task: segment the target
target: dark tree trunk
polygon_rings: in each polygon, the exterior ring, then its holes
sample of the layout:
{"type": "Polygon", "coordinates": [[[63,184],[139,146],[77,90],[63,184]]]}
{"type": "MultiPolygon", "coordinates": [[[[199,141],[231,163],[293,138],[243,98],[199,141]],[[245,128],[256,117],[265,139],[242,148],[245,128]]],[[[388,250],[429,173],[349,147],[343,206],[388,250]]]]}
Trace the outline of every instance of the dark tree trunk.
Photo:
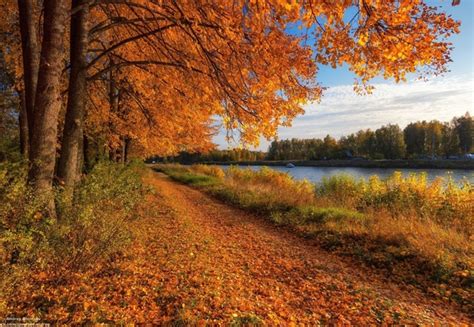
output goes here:
{"type": "Polygon", "coordinates": [[[58,169],[58,177],[63,180],[67,188],[72,188],[79,179],[82,171],[82,153],[83,127],[84,113],[86,105],[86,98],[87,87],[86,74],[88,38],[89,28],[89,10],[90,0],[72,0],[72,12],[74,13],[71,18],[70,54],[71,70],[68,95],[68,99],[62,143],[61,152],[58,169]]]}
{"type": "Polygon", "coordinates": [[[83,138],[83,161],[86,172],[90,170],[92,165],[92,160],[90,151],[91,151],[88,137],[84,133],[83,138]]]}
{"type": "Polygon", "coordinates": [[[28,122],[28,117],[26,108],[25,97],[25,91],[19,91],[20,99],[19,122],[20,147],[21,153],[24,158],[28,158],[29,147],[28,122]]]}
{"type": "MultiPolygon", "coordinates": [[[[110,113],[117,114],[119,109],[119,90],[117,86],[113,72],[113,70],[111,70],[108,77],[109,79],[109,99],[110,113]]],[[[111,145],[109,149],[109,160],[114,162],[118,162],[120,158],[121,149],[120,145],[118,148],[111,145]]],[[[114,127],[109,117],[109,129],[110,133],[114,133],[114,127]]],[[[109,63],[113,67],[114,63],[111,59],[109,63]]]]}
{"type": "MultiPolygon", "coordinates": [[[[64,45],[65,24],[67,15],[66,4],[66,0],[44,0],[44,13],[43,36],[36,94],[34,110],[34,119],[30,151],[30,161],[29,181],[37,194],[42,195],[51,196],[52,189],[52,185],[55,163],[58,128],[58,116],[61,104],[60,91],[60,80],[62,69],[64,45]]],[[[54,202],[51,200],[50,204],[51,214],[54,214],[54,202]]]]}
{"type": "Polygon", "coordinates": [[[20,29],[22,49],[24,80],[24,95],[25,99],[24,103],[25,111],[23,114],[25,122],[27,122],[28,130],[28,139],[30,143],[33,138],[32,136],[34,120],[34,110],[38,78],[38,74],[40,58],[40,50],[38,41],[37,20],[35,0],[18,0],[20,29]]]}
{"type": "Polygon", "coordinates": [[[119,163],[123,163],[122,156],[122,143],[119,148],[116,149],[116,162],[119,163]]]}
{"type": "Polygon", "coordinates": [[[121,137],[121,141],[120,152],[120,163],[125,164],[125,151],[126,153],[125,144],[125,138],[121,137]]]}
{"type": "Polygon", "coordinates": [[[77,180],[80,180],[84,170],[84,136],[82,132],[79,138],[78,157],[78,163],[76,169],[77,169],[76,172],[78,177],[77,180]]]}
{"type": "Polygon", "coordinates": [[[109,160],[113,162],[118,162],[120,157],[119,155],[120,151],[120,148],[114,147],[111,146],[109,149],[109,160]]]}
{"type": "Polygon", "coordinates": [[[129,159],[129,153],[131,140],[127,136],[124,141],[124,162],[127,163],[128,163],[129,159]]]}

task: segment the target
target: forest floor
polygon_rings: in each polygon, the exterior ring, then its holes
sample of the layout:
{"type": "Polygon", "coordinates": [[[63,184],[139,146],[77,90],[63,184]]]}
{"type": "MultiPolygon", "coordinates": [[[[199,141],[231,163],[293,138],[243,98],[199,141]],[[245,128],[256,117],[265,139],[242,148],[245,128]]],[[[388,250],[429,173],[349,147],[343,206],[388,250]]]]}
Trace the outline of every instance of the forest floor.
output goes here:
{"type": "Polygon", "coordinates": [[[474,324],[472,320],[453,305],[434,299],[412,286],[397,283],[352,261],[347,257],[340,257],[320,249],[308,240],[296,235],[285,228],[276,226],[262,218],[224,204],[193,188],[174,182],[163,174],[149,171],[144,180],[156,190],[148,199],[150,204],[147,217],[136,222],[137,237],[126,253],[105,270],[87,275],[78,275],[73,285],[64,285],[68,290],[57,287],[47,298],[57,298],[48,310],[48,318],[64,322],[85,322],[142,323],[183,325],[220,324],[236,326],[258,324],[276,325],[375,324],[474,324]],[[72,307],[66,303],[75,303],[72,307]],[[68,296],[60,299],[67,292],[68,296]]]}

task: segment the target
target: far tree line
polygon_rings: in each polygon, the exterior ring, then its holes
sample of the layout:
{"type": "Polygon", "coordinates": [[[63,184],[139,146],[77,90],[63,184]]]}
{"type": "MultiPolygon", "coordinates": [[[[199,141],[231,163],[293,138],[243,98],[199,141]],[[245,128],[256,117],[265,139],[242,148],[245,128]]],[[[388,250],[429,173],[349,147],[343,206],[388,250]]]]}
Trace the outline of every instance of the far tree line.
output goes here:
{"type": "Polygon", "coordinates": [[[187,163],[210,162],[249,161],[276,160],[314,160],[359,158],[374,159],[424,159],[461,157],[465,154],[474,152],[474,124],[472,116],[468,112],[460,117],[455,117],[449,122],[441,122],[437,120],[427,121],[419,121],[408,124],[403,130],[396,124],[389,124],[375,130],[365,129],[337,139],[329,135],[323,138],[274,140],[269,147],[268,152],[252,151],[247,149],[215,150],[205,153],[199,153],[181,152],[178,156],[168,157],[152,157],[148,161],[165,161],[187,163]]]}
{"type": "Polygon", "coordinates": [[[216,149],[206,153],[198,153],[182,152],[175,156],[168,157],[164,157],[156,156],[148,158],[147,162],[176,162],[186,164],[206,162],[224,162],[247,161],[261,161],[267,159],[267,153],[263,151],[254,151],[246,149],[237,149],[223,150],[216,149]]]}
{"type": "Polygon", "coordinates": [[[268,160],[307,160],[340,159],[359,157],[370,159],[398,159],[407,158],[411,159],[444,158],[462,155],[474,151],[474,127],[473,118],[467,113],[463,116],[454,118],[449,122],[441,122],[437,120],[427,121],[418,121],[407,125],[403,130],[396,124],[389,124],[374,131],[370,129],[362,130],[342,137],[337,140],[333,137],[328,135],[322,139],[317,138],[309,139],[297,139],[274,141],[270,145],[267,157],[268,160]]]}

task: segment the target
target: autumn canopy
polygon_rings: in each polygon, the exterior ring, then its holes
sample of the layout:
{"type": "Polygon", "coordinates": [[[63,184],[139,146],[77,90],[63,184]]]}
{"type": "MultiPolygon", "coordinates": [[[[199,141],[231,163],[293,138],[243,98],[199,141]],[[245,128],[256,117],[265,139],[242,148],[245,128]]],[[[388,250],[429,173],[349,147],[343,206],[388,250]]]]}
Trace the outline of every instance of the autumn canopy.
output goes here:
{"type": "Polygon", "coordinates": [[[35,188],[42,191],[51,190],[54,175],[71,187],[78,180],[83,166],[95,156],[106,155],[117,161],[126,161],[129,155],[172,154],[183,150],[199,151],[211,148],[216,122],[221,121],[230,134],[235,131],[243,143],[256,144],[261,136],[272,138],[278,126],[290,124],[293,118],[304,111],[302,105],[309,101],[318,101],[323,92],[323,85],[317,82],[318,65],[342,66],[346,64],[356,77],[355,91],[370,91],[370,79],[381,75],[401,82],[410,72],[422,76],[443,73],[450,58],[451,44],[447,41],[450,35],[458,32],[459,22],[420,0],[343,0],[331,1],[319,0],[165,1],[135,0],[3,0],[0,9],[6,16],[0,22],[2,59],[7,64],[13,87],[22,100],[20,119],[23,152],[30,162],[29,178],[35,188]]]}

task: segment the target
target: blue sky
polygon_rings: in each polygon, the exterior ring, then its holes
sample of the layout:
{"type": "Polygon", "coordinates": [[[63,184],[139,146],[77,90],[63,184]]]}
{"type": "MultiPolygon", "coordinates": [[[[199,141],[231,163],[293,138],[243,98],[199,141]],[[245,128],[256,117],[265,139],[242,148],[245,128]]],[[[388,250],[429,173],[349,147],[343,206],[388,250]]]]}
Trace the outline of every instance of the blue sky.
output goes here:
{"type": "MultiPolygon", "coordinates": [[[[362,96],[354,94],[353,89],[354,75],[344,67],[335,69],[328,67],[321,67],[318,76],[318,81],[328,88],[319,104],[309,104],[305,106],[305,114],[296,118],[291,127],[279,128],[278,139],[323,137],[328,134],[338,137],[367,128],[375,129],[389,123],[397,123],[403,128],[410,122],[420,120],[429,120],[436,119],[444,121],[449,120],[454,116],[462,115],[467,111],[474,115],[474,26],[472,22],[474,14],[474,0],[462,0],[459,6],[451,7],[451,0],[429,0],[428,4],[438,6],[440,10],[451,14],[453,18],[461,21],[461,33],[450,38],[454,48],[452,55],[453,62],[448,65],[449,72],[442,76],[434,77],[425,82],[414,79],[398,84],[388,80],[378,79],[372,82],[376,89],[372,95],[362,96]]],[[[235,148],[236,144],[228,144],[225,140],[225,132],[222,131],[213,139],[220,149],[235,148]]],[[[269,142],[262,139],[258,150],[266,150],[269,142]]]]}

